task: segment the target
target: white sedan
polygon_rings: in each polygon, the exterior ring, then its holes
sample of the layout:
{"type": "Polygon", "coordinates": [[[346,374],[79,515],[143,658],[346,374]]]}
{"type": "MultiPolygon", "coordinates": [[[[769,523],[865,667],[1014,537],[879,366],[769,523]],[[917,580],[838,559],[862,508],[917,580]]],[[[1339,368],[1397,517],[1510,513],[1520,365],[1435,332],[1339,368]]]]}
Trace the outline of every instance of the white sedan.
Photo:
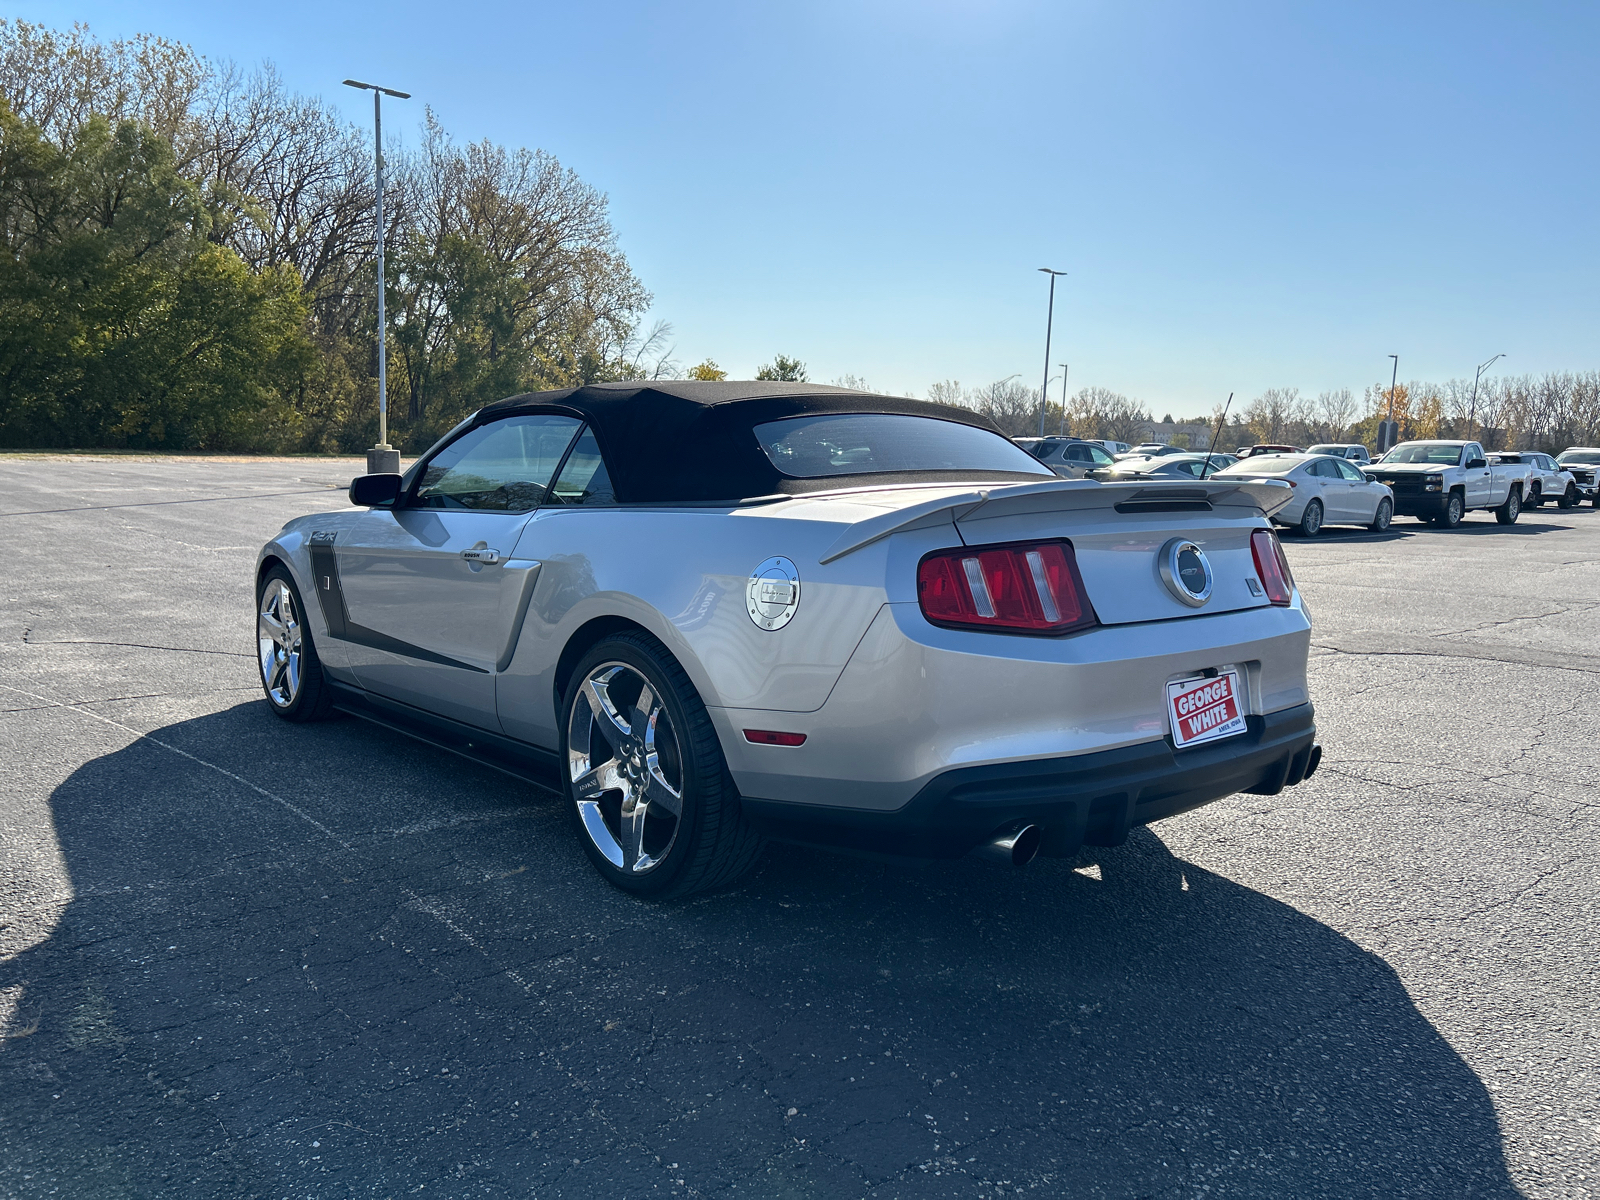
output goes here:
{"type": "Polygon", "coordinates": [[[1387,485],[1368,479],[1353,463],[1327,455],[1299,454],[1295,455],[1264,455],[1246,458],[1216,474],[1218,479],[1282,480],[1295,489],[1292,501],[1273,515],[1273,520],[1306,535],[1315,535],[1325,523],[1364,525],[1376,532],[1386,532],[1393,518],[1393,494],[1387,485]]]}

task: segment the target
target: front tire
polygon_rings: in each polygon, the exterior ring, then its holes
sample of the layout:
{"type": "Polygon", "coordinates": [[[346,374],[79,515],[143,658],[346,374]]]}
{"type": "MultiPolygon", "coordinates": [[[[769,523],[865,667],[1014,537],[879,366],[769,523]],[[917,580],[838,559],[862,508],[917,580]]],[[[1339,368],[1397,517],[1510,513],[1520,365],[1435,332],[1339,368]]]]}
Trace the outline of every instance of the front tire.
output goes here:
{"type": "Polygon", "coordinates": [[[1464,499],[1460,493],[1453,493],[1448,497],[1445,511],[1434,519],[1435,524],[1442,528],[1453,529],[1459,526],[1465,513],[1464,499]]]}
{"type": "Polygon", "coordinates": [[[1294,528],[1303,536],[1315,536],[1322,527],[1324,519],[1324,509],[1320,500],[1314,499],[1307,502],[1300,521],[1294,528]]]}
{"type": "Polygon", "coordinates": [[[262,578],[257,591],[258,637],[257,669],[271,711],[283,719],[299,723],[325,719],[333,713],[331,689],[327,683],[304,612],[300,594],[287,568],[275,565],[262,578]]]}
{"type": "Polygon", "coordinates": [[[1575,485],[1569,484],[1567,488],[1558,499],[1558,508],[1563,509],[1570,509],[1576,506],[1579,502],[1575,485]]]}
{"type": "Polygon", "coordinates": [[[1522,508],[1526,510],[1535,510],[1539,508],[1543,502],[1542,489],[1536,484],[1522,504],[1522,508]]]}
{"type": "Polygon", "coordinates": [[[1377,533],[1386,532],[1392,522],[1393,508],[1391,500],[1386,497],[1381,499],[1375,512],[1374,520],[1369,526],[1370,530],[1377,533]]]}
{"type": "Polygon", "coordinates": [[[1504,525],[1514,525],[1518,519],[1521,509],[1521,494],[1518,488],[1512,487],[1508,493],[1507,499],[1502,505],[1495,509],[1495,515],[1498,523],[1504,525]]]}
{"type": "Polygon", "coordinates": [[[731,883],[755,863],[763,843],[744,815],[713,724],[686,673],[657,640],[641,632],[616,634],[592,647],[576,666],[562,704],[561,767],[579,840],[598,871],[618,889],[652,899],[671,899],[731,883]]]}

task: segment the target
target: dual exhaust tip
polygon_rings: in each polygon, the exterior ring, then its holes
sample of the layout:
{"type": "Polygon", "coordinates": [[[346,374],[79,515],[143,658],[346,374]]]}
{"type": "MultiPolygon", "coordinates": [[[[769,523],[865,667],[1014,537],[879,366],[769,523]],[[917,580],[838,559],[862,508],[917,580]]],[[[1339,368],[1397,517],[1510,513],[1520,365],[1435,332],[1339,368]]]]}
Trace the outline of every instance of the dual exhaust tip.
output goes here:
{"type": "MultiPolygon", "coordinates": [[[[1002,865],[1020,868],[1025,866],[1037,856],[1042,843],[1042,831],[1039,826],[1025,823],[1014,827],[972,850],[973,856],[1002,865]]],[[[1314,743],[1306,750],[1304,767],[1291,782],[1297,784],[1311,777],[1320,765],[1323,749],[1321,745],[1314,743]]],[[[1296,763],[1290,763],[1288,773],[1293,776],[1296,763]]]]}

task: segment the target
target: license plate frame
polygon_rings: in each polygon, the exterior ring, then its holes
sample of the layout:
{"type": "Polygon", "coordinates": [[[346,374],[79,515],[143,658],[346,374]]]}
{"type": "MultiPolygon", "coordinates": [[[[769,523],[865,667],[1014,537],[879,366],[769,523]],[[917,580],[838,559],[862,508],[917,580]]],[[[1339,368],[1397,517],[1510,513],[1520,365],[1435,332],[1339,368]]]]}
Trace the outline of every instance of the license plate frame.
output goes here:
{"type": "Polygon", "coordinates": [[[1166,693],[1169,726],[1175,749],[1185,750],[1245,733],[1248,729],[1246,701],[1238,669],[1219,670],[1215,675],[1167,682],[1166,693]]]}

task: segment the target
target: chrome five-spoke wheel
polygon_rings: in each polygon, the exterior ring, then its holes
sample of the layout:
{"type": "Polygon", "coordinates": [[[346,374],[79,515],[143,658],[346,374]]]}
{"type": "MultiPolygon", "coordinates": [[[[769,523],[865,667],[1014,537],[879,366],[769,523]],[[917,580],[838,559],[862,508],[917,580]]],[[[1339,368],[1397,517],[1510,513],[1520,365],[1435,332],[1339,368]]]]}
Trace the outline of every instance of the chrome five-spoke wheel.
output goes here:
{"type": "Polygon", "coordinates": [[[262,592],[258,612],[258,647],[261,676],[268,698],[280,709],[290,709],[300,692],[302,679],[303,633],[294,597],[287,583],[281,579],[269,579],[262,592]]]}
{"type": "Polygon", "coordinates": [[[566,767],[583,829],[603,857],[616,868],[633,876],[647,873],[664,861],[676,842],[683,813],[684,767],[682,749],[669,712],[644,675],[630,664],[610,660],[590,669],[582,679],[580,696],[570,705],[566,767]]]}

